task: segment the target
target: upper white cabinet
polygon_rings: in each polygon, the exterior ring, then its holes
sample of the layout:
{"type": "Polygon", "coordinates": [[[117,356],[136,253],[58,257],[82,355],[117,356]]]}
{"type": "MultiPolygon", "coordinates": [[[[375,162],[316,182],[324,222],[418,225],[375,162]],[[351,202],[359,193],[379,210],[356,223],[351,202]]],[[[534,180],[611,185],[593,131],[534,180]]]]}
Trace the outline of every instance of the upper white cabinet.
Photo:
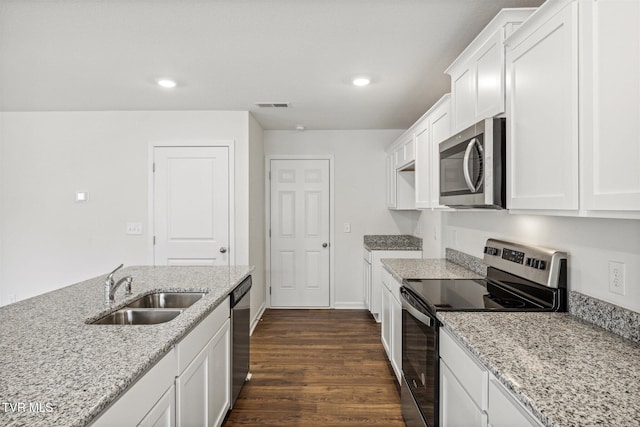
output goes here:
{"type": "Polygon", "coordinates": [[[507,172],[508,180],[508,209],[529,212],[589,216],[640,218],[640,85],[640,3],[635,0],[559,0],[546,2],[505,42],[508,76],[507,98],[508,116],[507,172]]]}
{"type": "Polygon", "coordinates": [[[415,170],[416,176],[415,188],[416,208],[426,209],[430,208],[449,209],[439,203],[439,183],[440,179],[439,172],[439,143],[451,136],[450,116],[451,100],[450,94],[446,94],[415,124],[415,137],[416,155],[415,170]]]}
{"type": "Polygon", "coordinates": [[[541,209],[578,210],[578,67],[577,48],[578,44],[577,3],[567,3],[556,9],[550,15],[537,13],[508,40],[507,63],[510,79],[507,130],[508,134],[507,163],[508,189],[510,196],[508,209],[541,209]]]}
{"type": "Polygon", "coordinates": [[[415,144],[413,127],[403,133],[387,150],[387,208],[397,210],[416,210],[415,191],[415,169],[414,165],[415,157],[415,144]]]}
{"type": "Polygon", "coordinates": [[[445,72],[451,76],[451,125],[453,133],[460,131],[482,119],[496,116],[505,112],[505,55],[503,41],[536,9],[530,8],[520,8],[516,9],[503,9],[485,28],[463,52],[445,72]]]}
{"type": "Polygon", "coordinates": [[[599,0],[579,3],[580,36],[584,48],[581,52],[580,73],[583,85],[580,96],[582,109],[580,131],[581,136],[583,205],[587,215],[600,215],[605,211],[640,211],[640,3],[636,0],[599,0]]]}

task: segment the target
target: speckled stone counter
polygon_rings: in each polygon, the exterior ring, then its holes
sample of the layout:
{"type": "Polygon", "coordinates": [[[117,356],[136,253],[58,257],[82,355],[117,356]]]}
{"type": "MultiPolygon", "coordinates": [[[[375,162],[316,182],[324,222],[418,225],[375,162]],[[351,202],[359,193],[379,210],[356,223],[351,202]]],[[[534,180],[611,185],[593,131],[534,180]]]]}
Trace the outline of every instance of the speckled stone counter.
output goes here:
{"type": "Polygon", "coordinates": [[[382,259],[382,263],[393,276],[400,282],[404,279],[474,279],[484,277],[476,273],[450,261],[443,259],[382,259]]]}
{"type": "Polygon", "coordinates": [[[0,426],[85,426],[170,350],[172,346],[222,302],[234,287],[250,274],[252,267],[236,266],[232,267],[131,267],[118,271],[115,276],[116,280],[126,275],[133,276],[133,296],[124,298],[124,289],[118,289],[113,307],[107,310],[104,305],[104,276],[99,277],[0,308],[0,426]],[[85,323],[122,307],[140,296],[157,290],[184,291],[188,290],[208,292],[204,297],[171,321],[155,325],[93,325],[85,323]]]}
{"type": "Polygon", "coordinates": [[[364,248],[370,250],[413,250],[422,251],[422,239],[414,236],[406,235],[364,235],[364,248]]]}
{"type": "Polygon", "coordinates": [[[528,408],[545,426],[640,426],[640,345],[580,320],[566,313],[522,313],[440,312],[437,316],[449,330],[528,408]]]}

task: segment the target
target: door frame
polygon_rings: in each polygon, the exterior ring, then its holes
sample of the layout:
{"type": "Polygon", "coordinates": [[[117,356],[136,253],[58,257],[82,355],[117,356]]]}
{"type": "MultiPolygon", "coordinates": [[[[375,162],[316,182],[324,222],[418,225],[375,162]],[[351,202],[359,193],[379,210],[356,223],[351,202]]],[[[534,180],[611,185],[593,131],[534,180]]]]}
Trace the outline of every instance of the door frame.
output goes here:
{"type": "Polygon", "coordinates": [[[199,148],[206,147],[228,147],[229,198],[229,263],[230,266],[235,265],[236,253],[235,239],[236,235],[235,212],[235,140],[216,140],[196,139],[194,140],[182,140],[150,141],[148,144],[147,167],[148,186],[148,219],[147,248],[147,259],[149,265],[154,265],[154,236],[155,232],[154,209],[155,205],[154,190],[154,153],[156,148],[167,147],[174,147],[178,148],[193,147],[199,148]]]}
{"type": "MultiPolygon", "coordinates": [[[[335,220],[334,182],[334,155],[294,155],[272,154],[265,156],[265,215],[266,221],[265,225],[266,283],[265,296],[266,294],[266,307],[271,308],[271,295],[269,291],[271,287],[271,240],[270,236],[271,206],[271,193],[270,166],[271,160],[329,160],[329,305],[329,309],[335,308],[335,277],[334,258],[335,228],[334,224],[335,220]]],[[[307,307],[287,307],[292,309],[299,308],[309,308],[307,307]]]]}

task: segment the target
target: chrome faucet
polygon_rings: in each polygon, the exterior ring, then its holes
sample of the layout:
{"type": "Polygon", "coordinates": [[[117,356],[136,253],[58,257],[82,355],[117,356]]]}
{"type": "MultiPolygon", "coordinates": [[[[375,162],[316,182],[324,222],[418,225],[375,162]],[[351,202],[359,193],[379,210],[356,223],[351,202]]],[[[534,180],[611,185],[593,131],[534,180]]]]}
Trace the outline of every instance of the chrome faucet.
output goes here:
{"type": "Polygon", "coordinates": [[[127,296],[132,294],[131,289],[132,280],[133,280],[131,276],[127,276],[115,282],[113,278],[114,273],[124,266],[121,264],[109,274],[105,280],[104,286],[105,292],[105,304],[109,305],[114,302],[115,298],[115,292],[124,282],[125,286],[125,295],[127,296]]]}

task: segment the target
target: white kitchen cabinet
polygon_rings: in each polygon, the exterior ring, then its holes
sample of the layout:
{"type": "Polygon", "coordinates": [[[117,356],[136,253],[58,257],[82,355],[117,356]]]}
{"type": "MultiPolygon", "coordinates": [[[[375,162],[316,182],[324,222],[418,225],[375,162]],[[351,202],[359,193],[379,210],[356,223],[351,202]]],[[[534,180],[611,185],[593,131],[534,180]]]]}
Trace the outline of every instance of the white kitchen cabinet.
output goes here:
{"type": "Polygon", "coordinates": [[[158,425],[168,425],[163,423],[161,414],[168,411],[169,421],[173,413],[167,396],[168,392],[171,396],[174,385],[176,362],[175,352],[171,350],[136,382],[91,424],[94,427],[150,425],[160,421],[158,425]]]}
{"type": "Polygon", "coordinates": [[[383,266],[381,260],[384,258],[400,258],[411,259],[422,258],[422,250],[371,250],[371,277],[370,288],[368,292],[370,296],[370,303],[366,306],[377,322],[381,322],[382,298],[382,294],[383,286],[382,282],[383,266]]]}
{"type": "Polygon", "coordinates": [[[396,177],[395,160],[395,156],[393,152],[391,152],[386,154],[386,193],[387,207],[390,209],[396,209],[396,177]]]}
{"type": "Polygon", "coordinates": [[[640,2],[633,0],[599,0],[579,3],[580,35],[581,43],[580,73],[582,81],[581,92],[581,120],[580,131],[582,146],[581,173],[584,202],[583,207],[588,215],[602,216],[607,211],[640,212],[640,11],[640,2]]]}
{"type": "Polygon", "coordinates": [[[230,406],[231,381],[230,348],[230,314],[229,297],[219,306],[176,346],[178,357],[178,375],[175,380],[177,405],[176,414],[178,426],[220,426],[230,406]]]}
{"type": "Polygon", "coordinates": [[[415,170],[414,166],[415,154],[415,143],[413,140],[413,131],[407,131],[388,148],[387,155],[386,181],[387,189],[387,208],[395,210],[415,210],[415,170]]]}
{"type": "Polygon", "coordinates": [[[372,259],[371,251],[364,249],[363,266],[363,291],[365,307],[370,308],[371,306],[371,291],[372,271],[372,267],[371,263],[372,259]]]}
{"type": "Polygon", "coordinates": [[[440,425],[445,426],[541,427],[541,423],[523,406],[475,356],[468,352],[446,328],[440,328],[440,425]]]}
{"type": "Polygon", "coordinates": [[[440,364],[440,425],[443,427],[455,427],[468,426],[487,427],[487,414],[479,408],[467,393],[464,387],[441,359],[440,364]]]}
{"type": "Polygon", "coordinates": [[[176,401],[175,396],[175,386],[172,385],[138,425],[140,427],[174,427],[176,419],[175,414],[176,401]]]}
{"type": "Polygon", "coordinates": [[[381,331],[381,338],[385,351],[393,369],[399,384],[401,383],[402,367],[402,307],[399,298],[399,290],[401,285],[384,266],[382,272],[382,308],[381,331]]]}
{"type": "Polygon", "coordinates": [[[537,420],[526,410],[522,404],[516,401],[508,390],[492,375],[489,384],[489,397],[488,416],[489,426],[494,427],[540,427],[543,425],[537,420]]]}
{"type": "Polygon", "coordinates": [[[493,117],[505,112],[505,59],[503,42],[518,26],[532,14],[535,9],[531,8],[519,8],[515,9],[503,9],[494,18],[460,55],[445,72],[451,76],[452,122],[452,131],[456,133],[483,119],[493,117]]]}
{"type": "Polygon", "coordinates": [[[533,209],[578,210],[578,136],[578,43],[577,2],[554,2],[551,9],[541,9],[519,28],[507,41],[507,65],[510,77],[508,92],[507,151],[508,209],[533,209]]]}

